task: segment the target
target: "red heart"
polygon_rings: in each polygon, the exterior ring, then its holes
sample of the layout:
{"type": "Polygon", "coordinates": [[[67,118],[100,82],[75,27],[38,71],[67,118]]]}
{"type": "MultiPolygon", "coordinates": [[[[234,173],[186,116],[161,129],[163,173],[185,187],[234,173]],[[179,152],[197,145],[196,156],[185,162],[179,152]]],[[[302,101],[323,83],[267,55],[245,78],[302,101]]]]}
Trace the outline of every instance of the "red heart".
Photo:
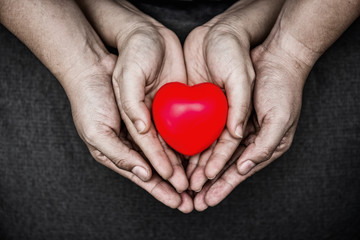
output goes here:
{"type": "Polygon", "coordinates": [[[191,156],[201,152],[210,146],[220,135],[225,125],[227,116],[228,106],[226,98],[220,88],[213,84],[209,83],[202,83],[191,87],[185,84],[176,82],[166,84],[159,89],[154,98],[152,109],[154,123],[158,131],[164,140],[174,149],[182,154],[191,156]]]}

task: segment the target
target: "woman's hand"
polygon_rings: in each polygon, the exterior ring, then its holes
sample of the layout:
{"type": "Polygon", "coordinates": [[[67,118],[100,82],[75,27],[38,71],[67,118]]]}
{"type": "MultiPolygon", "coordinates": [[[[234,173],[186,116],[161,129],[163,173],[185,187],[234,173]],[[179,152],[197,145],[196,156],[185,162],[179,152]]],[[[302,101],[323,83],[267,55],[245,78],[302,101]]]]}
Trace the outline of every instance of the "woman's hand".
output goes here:
{"type": "Polygon", "coordinates": [[[247,178],[268,165],[273,161],[279,157],[290,148],[294,135],[300,114],[302,99],[302,93],[304,84],[310,69],[307,65],[297,61],[288,55],[267,49],[261,45],[252,51],[252,58],[256,73],[256,77],[254,89],[254,113],[252,122],[253,126],[248,135],[243,141],[227,170],[215,181],[207,184],[203,189],[195,198],[194,203],[197,210],[204,210],[209,206],[214,206],[224,199],[235,187],[247,178]]]}
{"type": "Polygon", "coordinates": [[[243,142],[246,147],[240,147],[239,156],[235,156],[229,164],[229,167],[218,180],[208,183],[195,198],[194,202],[196,210],[203,210],[209,206],[213,206],[217,204],[223,199],[240,183],[275,160],[288,150],[292,142],[300,114],[301,108],[303,86],[310,71],[316,61],[321,55],[341,34],[360,14],[360,2],[356,0],[349,1],[345,4],[335,0],[331,0],[326,3],[315,1],[286,1],[270,34],[262,44],[251,51],[251,56],[256,75],[253,100],[255,113],[253,122],[256,131],[248,136],[243,142]]]}
{"type": "Polygon", "coordinates": [[[276,19],[276,15],[280,10],[283,0],[273,2],[258,0],[250,0],[248,1],[240,1],[221,14],[217,16],[207,23],[193,30],[187,38],[184,47],[184,51],[188,75],[188,83],[192,85],[203,82],[211,82],[222,88],[226,93],[229,105],[229,109],[226,128],[213,146],[201,154],[191,158],[187,170],[187,174],[190,179],[190,188],[196,192],[200,191],[205,183],[209,179],[214,179],[224,167],[239,145],[244,136],[244,132],[246,128],[247,122],[252,111],[252,97],[255,75],[250,55],[250,46],[262,40],[267,35],[276,19]]]}

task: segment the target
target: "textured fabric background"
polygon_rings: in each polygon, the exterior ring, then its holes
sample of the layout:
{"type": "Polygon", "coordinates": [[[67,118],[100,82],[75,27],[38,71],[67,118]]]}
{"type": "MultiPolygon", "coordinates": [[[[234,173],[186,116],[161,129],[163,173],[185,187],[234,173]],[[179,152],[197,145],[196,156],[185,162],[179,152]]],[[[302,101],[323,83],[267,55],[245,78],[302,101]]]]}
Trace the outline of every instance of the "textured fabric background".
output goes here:
{"type": "MultiPolygon", "coordinates": [[[[281,158],[237,187],[233,193],[219,205],[202,213],[183,214],[164,206],[137,186],[94,161],[77,134],[73,124],[68,100],[59,83],[25,46],[2,26],[0,26],[0,239],[87,239],[263,239],[360,239],[360,23],[358,19],[347,31],[321,58],[312,71],[305,87],[302,113],[292,148],[281,158]]],[[[209,5],[200,4],[154,5],[136,3],[139,7],[176,31],[182,40],[193,27],[204,22],[225,9],[229,3],[220,3],[209,5]]]]}

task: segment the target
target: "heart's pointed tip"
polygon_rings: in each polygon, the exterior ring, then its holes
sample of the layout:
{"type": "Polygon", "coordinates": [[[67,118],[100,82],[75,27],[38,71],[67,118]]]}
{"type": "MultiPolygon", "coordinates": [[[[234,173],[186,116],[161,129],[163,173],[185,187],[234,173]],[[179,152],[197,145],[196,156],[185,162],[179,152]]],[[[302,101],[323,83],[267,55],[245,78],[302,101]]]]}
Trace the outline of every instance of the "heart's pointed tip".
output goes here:
{"type": "Polygon", "coordinates": [[[174,149],[181,154],[187,159],[188,159],[204,151],[206,148],[202,149],[192,150],[188,151],[190,150],[188,148],[185,152],[183,149],[180,150],[174,149]]]}

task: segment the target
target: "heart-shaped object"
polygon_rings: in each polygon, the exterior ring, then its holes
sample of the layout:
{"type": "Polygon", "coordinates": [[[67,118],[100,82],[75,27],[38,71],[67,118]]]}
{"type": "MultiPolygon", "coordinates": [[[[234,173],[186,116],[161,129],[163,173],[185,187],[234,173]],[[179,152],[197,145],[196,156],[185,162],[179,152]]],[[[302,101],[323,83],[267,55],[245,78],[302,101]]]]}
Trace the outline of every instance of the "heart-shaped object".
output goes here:
{"type": "Polygon", "coordinates": [[[220,135],[226,123],[228,107],[227,100],[221,89],[212,83],[203,83],[192,86],[177,82],[173,82],[166,84],[159,89],[154,98],[152,109],[153,119],[156,127],[162,138],[175,150],[185,155],[191,156],[201,152],[210,146],[220,135]]]}

